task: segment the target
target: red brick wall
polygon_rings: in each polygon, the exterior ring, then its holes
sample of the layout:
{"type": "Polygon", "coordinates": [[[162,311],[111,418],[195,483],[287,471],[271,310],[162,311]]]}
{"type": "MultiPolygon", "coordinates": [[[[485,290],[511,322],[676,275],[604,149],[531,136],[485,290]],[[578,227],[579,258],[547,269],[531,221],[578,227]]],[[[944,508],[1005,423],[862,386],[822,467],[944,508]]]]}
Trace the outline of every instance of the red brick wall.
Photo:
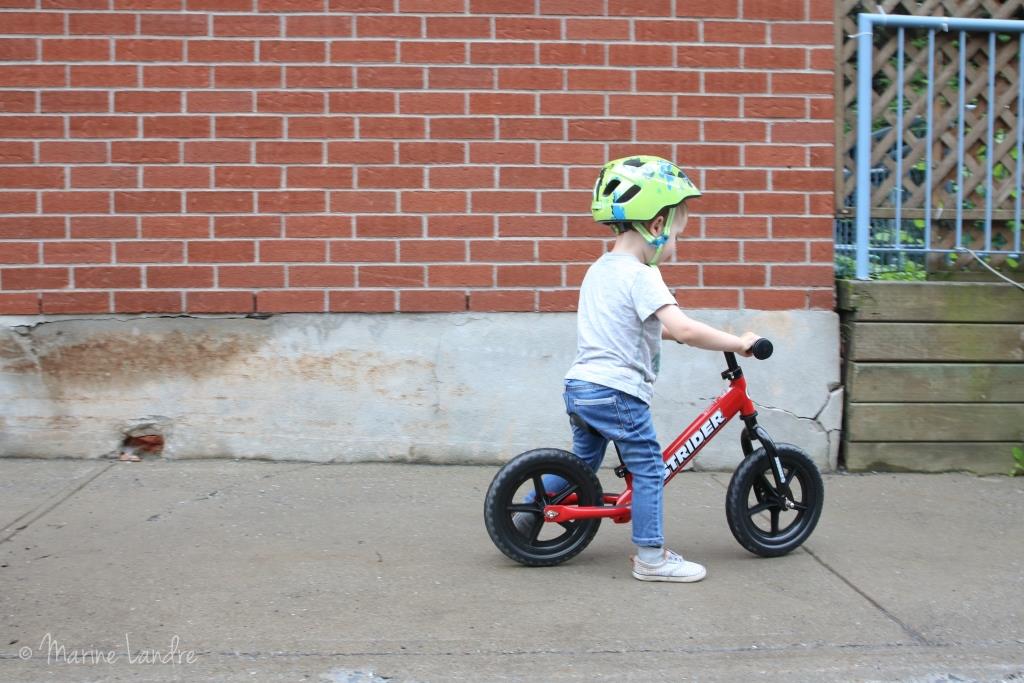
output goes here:
{"type": "Polygon", "coordinates": [[[609,234],[589,218],[589,195],[598,165],[610,158],[640,152],[675,158],[706,192],[697,202],[678,259],[662,268],[685,307],[828,308],[832,306],[833,7],[820,0],[70,0],[0,0],[0,314],[135,312],[571,311],[586,264],[602,252],[609,234]]]}

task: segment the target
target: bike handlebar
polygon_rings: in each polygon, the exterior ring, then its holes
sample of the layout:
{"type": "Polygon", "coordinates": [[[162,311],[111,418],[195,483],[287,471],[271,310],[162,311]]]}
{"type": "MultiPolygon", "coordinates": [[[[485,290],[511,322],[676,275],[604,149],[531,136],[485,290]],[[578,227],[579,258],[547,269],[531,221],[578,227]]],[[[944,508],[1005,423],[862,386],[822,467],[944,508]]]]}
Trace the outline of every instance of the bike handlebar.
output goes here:
{"type": "Polygon", "coordinates": [[[773,352],[773,345],[767,338],[760,338],[750,347],[753,357],[759,360],[764,360],[770,357],[773,352]]]}

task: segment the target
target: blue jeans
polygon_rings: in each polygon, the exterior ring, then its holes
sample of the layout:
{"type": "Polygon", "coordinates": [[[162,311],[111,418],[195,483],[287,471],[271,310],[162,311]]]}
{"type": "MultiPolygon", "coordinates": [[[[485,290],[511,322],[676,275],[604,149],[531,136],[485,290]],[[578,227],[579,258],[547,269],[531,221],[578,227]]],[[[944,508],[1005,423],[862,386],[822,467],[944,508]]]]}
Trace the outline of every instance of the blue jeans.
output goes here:
{"type": "MultiPolygon", "coordinates": [[[[663,507],[663,464],[661,450],[657,440],[648,404],[633,396],[605,386],[578,380],[566,380],[564,397],[568,414],[575,413],[599,433],[594,434],[573,424],[573,452],[597,472],[601,464],[609,441],[617,442],[624,463],[632,476],[632,541],[639,546],[663,546],[664,542],[662,527],[663,507]]],[[[561,489],[567,483],[557,476],[545,477],[545,487],[550,491],[561,489]]]]}

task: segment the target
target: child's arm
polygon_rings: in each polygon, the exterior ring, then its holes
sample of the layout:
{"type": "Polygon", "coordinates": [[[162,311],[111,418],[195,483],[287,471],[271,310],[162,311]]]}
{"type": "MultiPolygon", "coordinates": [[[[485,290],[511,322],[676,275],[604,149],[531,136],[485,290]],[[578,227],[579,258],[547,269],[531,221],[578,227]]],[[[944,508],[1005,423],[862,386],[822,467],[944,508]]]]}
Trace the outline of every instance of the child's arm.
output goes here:
{"type": "Polygon", "coordinates": [[[685,315],[677,305],[667,305],[657,310],[655,314],[662,323],[662,339],[668,339],[707,350],[735,352],[750,357],[750,348],[759,336],[751,332],[745,332],[741,337],[717,329],[711,326],[692,319],[685,315]]]}

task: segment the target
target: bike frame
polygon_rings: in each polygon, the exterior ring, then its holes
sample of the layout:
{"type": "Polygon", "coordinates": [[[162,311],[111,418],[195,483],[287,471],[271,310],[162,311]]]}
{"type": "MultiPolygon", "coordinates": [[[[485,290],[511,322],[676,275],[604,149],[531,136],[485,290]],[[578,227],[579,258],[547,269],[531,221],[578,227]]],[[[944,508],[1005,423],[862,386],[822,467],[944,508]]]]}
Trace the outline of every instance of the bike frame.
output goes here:
{"type": "MultiPolygon", "coordinates": [[[[773,441],[756,422],[757,411],[748,394],[746,381],[733,353],[725,353],[728,369],[721,374],[729,383],[728,389],[697,417],[663,450],[664,486],[695,459],[699,453],[737,413],[746,425],[741,436],[741,444],[746,457],[753,452],[752,439],[760,442],[770,458],[776,487],[789,493],[773,441]]],[[[615,473],[625,479],[626,487],[622,494],[604,494],[602,506],[584,506],[574,505],[577,499],[574,493],[566,497],[559,504],[545,506],[543,514],[544,522],[561,523],[582,519],[609,518],[617,524],[631,521],[632,477],[622,465],[615,473]]]]}

